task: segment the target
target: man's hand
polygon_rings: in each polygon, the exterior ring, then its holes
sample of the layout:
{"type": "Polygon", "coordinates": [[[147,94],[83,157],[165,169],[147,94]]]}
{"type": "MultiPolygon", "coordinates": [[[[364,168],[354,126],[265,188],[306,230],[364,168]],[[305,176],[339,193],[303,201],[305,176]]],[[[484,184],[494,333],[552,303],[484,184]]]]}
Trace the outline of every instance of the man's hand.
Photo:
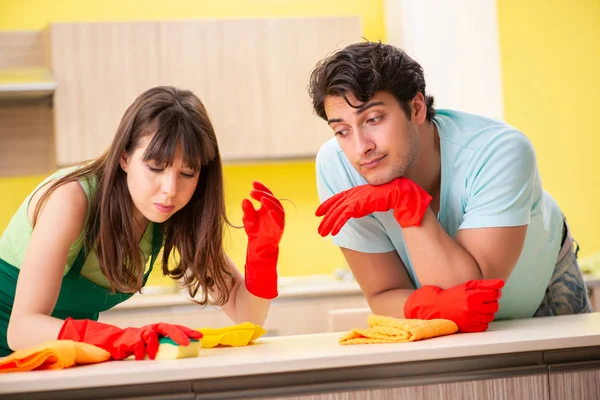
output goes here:
{"type": "Polygon", "coordinates": [[[401,177],[383,185],[373,186],[368,184],[355,187],[339,193],[328,199],[319,206],[315,213],[317,217],[324,216],[319,226],[318,231],[321,236],[326,236],[330,233],[335,236],[350,218],[360,218],[375,212],[386,212],[393,209],[395,218],[402,227],[419,226],[432,198],[424,189],[408,179],[401,177]]]}
{"type": "Polygon", "coordinates": [[[504,281],[496,279],[488,280],[472,280],[445,290],[435,286],[423,286],[412,293],[405,303],[404,312],[406,318],[413,319],[436,319],[440,318],[454,321],[458,326],[460,332],[481,332],[488,329],[488,324],[494,320],[494,315],[498,310],[498,301],[501,296],[501,289],[504,285],[504,281]]]}

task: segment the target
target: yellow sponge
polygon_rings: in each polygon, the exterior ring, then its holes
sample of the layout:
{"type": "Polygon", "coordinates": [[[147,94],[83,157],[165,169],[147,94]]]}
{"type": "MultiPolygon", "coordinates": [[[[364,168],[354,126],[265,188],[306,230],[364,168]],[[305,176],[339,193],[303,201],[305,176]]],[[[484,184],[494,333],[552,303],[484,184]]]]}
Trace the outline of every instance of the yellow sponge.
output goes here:
{"type": "Polygon", "coordinates": [[[193,358],[198,356],[200,348],[200,340],[190,339],[190,344],[186,346],[181,346],[168,337],[162,337],[159,341],[159,348],[155,360],[170,360],[188,358],[193,358]]]}

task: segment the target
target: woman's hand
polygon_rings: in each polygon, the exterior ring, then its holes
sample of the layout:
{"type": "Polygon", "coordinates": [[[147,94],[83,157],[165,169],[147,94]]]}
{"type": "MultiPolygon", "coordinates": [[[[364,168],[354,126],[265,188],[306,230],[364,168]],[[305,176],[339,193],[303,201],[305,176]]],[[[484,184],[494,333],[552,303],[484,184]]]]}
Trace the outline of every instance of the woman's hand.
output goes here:
{"type": "Polygon", "coordinates": [[[244,199],[242,203],[244,228],[248,236],[248,244],[245,269],[245,285],[249,292],[255,296],[267,299],[275,298],[278,294],[277,289],[277,262],[279,250],[279,245],[285,225],[285,212],[280,202],[266,186],[259,182],[254,182],[250,196],[261,204],[260,209],[255,209],[250,199],[244,199]]]}

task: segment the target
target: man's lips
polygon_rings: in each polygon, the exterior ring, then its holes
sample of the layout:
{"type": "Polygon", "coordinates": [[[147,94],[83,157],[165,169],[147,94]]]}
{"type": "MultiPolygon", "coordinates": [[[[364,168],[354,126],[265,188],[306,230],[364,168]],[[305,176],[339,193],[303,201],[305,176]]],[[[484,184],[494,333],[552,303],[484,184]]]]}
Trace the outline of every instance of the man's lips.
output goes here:
{"type": "Polygon", "coordinates": [[[369,168],[373,167],[379,163],[385,156],[382,156],[371,160],[365,161],[364,161],[360,163],[361,167],[369,168]]]}

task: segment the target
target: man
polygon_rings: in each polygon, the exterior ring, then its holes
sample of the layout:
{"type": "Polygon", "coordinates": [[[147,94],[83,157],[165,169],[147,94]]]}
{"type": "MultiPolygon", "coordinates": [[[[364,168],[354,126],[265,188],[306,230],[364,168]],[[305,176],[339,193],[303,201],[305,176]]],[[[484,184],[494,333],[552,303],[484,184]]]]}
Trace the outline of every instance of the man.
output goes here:
{"type": "Polygon", "coordinates": [[[353,44],[321,61],[312,73],[309,88],[315,112],[329,124],[335,135],[321,147],[316,159],[318,192],[322,203],[316,214],[323,217],[318,231],[323,236],[332,234],[334,243],[340,247],[373,312],[402,318],[445,318],[454,320],[463,332],[486,330],[492,319],[522,318],[591,312],[591,306],[573,248],[571,236],[561,211],[552,197],[542,189],[534,149],[525,135],[506,123],[475,115],[451,110],[434,110],[432,97],[427,95],[422,67],[399,48],[379,43],[353,44]]]}

